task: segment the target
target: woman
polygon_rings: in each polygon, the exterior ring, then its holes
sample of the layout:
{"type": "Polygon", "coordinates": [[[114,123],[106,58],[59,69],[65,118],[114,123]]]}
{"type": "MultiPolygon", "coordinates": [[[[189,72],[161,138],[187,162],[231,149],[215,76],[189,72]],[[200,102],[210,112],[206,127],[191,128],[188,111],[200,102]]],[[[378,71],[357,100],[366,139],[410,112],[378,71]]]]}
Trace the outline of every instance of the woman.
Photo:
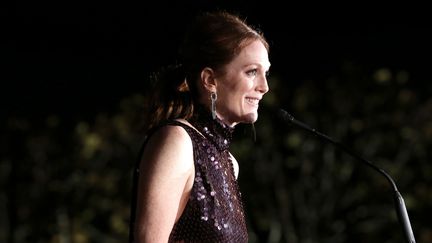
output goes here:
{"type": "Polygon", "coordinates": [[[132,204],[130,242],[248,242],[247,230],[237,179],[239,170],[237,162],[228,150],[234,126],[239,123],[254,123],[258,116],[258,105],[264,94],[269,90],[266,77],[270,66],[268,55],[268,44],[262,35],[236,16],[225,12],[217,12],[200,15],[186,37],[180,52],[181,64],[166,70],[157,78],[161,86],[153,99],[152,108],[149,109],[150,118],[148,135],[136,169],[134,183],[135,196],[132,204]]]}

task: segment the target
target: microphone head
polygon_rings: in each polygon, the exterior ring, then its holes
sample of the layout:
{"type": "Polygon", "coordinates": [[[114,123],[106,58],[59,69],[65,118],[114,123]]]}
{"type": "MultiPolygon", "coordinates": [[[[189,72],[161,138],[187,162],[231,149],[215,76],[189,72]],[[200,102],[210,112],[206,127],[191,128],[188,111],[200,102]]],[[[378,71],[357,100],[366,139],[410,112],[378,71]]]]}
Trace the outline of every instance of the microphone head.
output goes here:
{"type": "Polygon", "coordinates": [[[277,112],[277,116],[281,119],[285,121],[289,121],[290,122],[294,121],[294,117],[288,113],[288,112],[283,109],[279,109],[277,112]]]}

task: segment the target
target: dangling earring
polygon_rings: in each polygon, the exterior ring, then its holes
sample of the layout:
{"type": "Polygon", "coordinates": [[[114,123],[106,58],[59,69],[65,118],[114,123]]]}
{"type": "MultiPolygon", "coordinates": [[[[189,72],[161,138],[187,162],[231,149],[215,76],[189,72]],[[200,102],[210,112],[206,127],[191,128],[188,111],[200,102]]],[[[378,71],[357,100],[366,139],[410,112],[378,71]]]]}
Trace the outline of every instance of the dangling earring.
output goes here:
{"type": "Polygon", "coordinates": [[[216,119],[216,106],[217,94],[215,92],[211,92],[210,99],[211,97],[211,108],[212,118],[215,119],[216,119]]]}

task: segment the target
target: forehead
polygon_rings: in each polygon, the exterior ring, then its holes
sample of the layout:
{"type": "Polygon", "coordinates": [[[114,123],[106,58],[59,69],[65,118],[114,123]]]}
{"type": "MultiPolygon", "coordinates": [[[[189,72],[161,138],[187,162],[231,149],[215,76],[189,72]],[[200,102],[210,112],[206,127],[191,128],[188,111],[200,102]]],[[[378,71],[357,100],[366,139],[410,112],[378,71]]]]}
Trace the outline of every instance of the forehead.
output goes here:
{"type": "Polygon", "coordinates": [[[268,56],[268,52],[266,48],[263,43],[259,40],[255,40],[249,44],[244,47],[236,57],[232,60],[230,64],[243,66],[250,65],[254,64],[262,66],[264,69],[268,69],[270,65],[269,59],[268,56]]]}

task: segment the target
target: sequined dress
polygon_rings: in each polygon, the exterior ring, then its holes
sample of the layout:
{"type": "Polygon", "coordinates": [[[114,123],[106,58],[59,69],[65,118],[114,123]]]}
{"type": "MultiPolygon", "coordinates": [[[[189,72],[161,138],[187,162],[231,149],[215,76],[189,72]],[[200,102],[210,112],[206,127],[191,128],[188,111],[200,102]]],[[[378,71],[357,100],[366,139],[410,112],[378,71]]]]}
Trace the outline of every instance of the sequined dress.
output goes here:
{"type": "MultiPolygon", "coordinates": [[[[232,162],[228,149],[232,137],[233,129],[225,125],[219,119],[213,120],[209,112],[204,109],[198,109],[197,114],[189,121],[199,132],[187,125],[176,121],[170,121],[165,125],[177,125],[183,127],[191,137],[193,148],[195,171],[195,177],[189,200],[180,218],[173,228],[169,238],[169,242],[231,242],[240,243],[248,241],[248,237],[241,197],[232,162]]],[[[134,210],[135,206],[133,201],[132,210],[131,230],[133,226],[134,210]]],[[[139,175],[138,169],[136,170],[136,179],[139,175]]],[[[129,242],[134,242],[131,238],[129,242]]]]}

